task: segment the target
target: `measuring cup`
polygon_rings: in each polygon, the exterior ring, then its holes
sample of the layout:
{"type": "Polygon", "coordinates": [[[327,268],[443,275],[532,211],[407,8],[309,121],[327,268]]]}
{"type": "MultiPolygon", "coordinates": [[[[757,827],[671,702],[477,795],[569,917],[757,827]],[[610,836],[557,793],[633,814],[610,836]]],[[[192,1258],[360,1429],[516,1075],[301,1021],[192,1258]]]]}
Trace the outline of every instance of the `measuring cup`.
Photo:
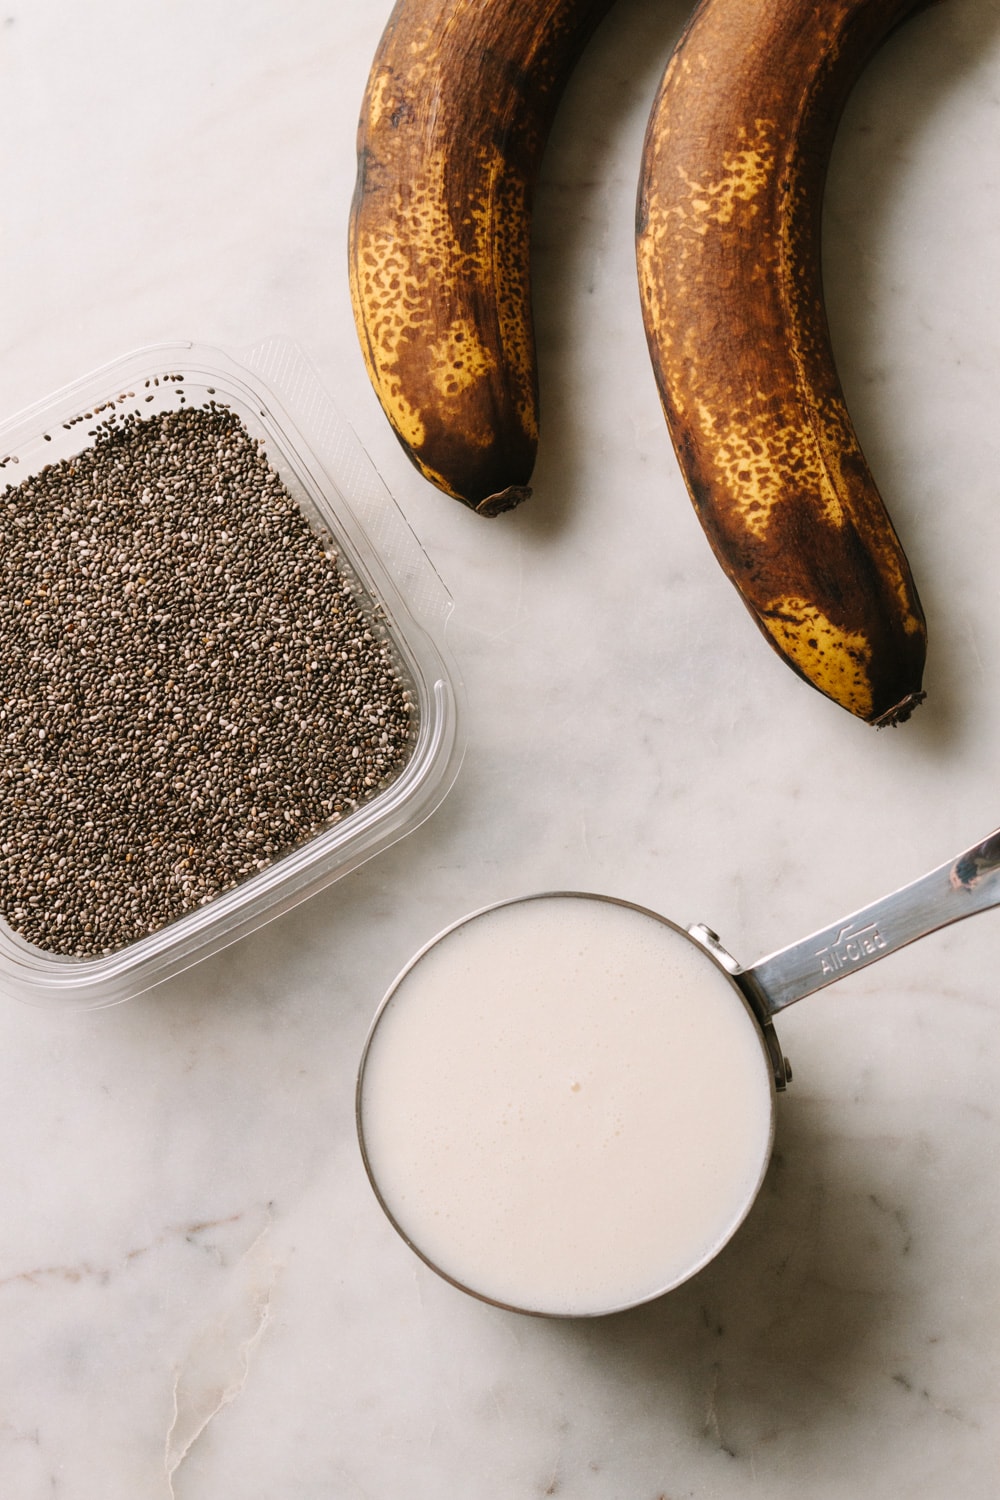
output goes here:
{"type": "Polygon", "coordinates": [[[549,892],[502,902],[473,913],[436,936],[407,964],[380,1005],[364,1047],[357,1083],[357,1122],[364,1165],[382,1209],[412,1250],[445,1279],[477,1298],[514,1311],[557,1317],[595,1317],[648,1302],[686,1281],[719,1252],[745,1218],[763,1181],[774,1140],[775,1098],[792,1076],[776,1035],[773,1018],[785,1007],[932,931],[1000,903],[1000,830],[913,883],[744,969],[704,924],[683,928],[632,902],[579,892],[549,892]]]}

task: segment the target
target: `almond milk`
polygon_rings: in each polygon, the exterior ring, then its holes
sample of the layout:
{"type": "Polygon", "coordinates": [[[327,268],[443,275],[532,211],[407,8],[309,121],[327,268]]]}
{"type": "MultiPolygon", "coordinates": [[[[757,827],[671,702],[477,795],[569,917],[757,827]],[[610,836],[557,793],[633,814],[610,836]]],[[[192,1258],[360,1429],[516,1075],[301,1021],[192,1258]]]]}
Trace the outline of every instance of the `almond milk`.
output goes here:
{"type": "Polygon", "coordinates": [[[602,898],[570,894],[532,898],[491,908],[444,934],[399,979],[372,1029],[359,1087],[359,1120],[367,1166],[384,1207],[403,1236],[435,1269],[476,1295],[516,1309],[568,1316],[594,1315],[645,1301],[685,1279],[714,1255],[740,1222],[764,1174],[772,1139],[773,1087],[759,1028],[732,982],[684,933],[646,911],[602,898]]]}

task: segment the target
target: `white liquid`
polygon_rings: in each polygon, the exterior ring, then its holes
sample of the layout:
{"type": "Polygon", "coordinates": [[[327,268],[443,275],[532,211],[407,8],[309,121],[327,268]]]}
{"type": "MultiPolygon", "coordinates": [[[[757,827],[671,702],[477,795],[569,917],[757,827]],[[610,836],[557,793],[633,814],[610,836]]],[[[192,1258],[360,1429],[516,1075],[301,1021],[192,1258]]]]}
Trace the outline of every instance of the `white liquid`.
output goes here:
{"type": "Polygon", "coordinates": [[[369,1172],[390,1218],[421,1256],[465,1289],[510,1307],[559,1315],[594,1315],[643,1302],[679,1283],[710,1259],[736,1229],[757,1190],[771,1150],[773,1093],[770,1071],[758,1026],[729,980],[689,938],[647,912],[596,897],[557,895],[511,903],[480,914],[443,936],[401,977],[376,1021],[364,1061],[359,1094],[360,1129],[369,1172]]]}

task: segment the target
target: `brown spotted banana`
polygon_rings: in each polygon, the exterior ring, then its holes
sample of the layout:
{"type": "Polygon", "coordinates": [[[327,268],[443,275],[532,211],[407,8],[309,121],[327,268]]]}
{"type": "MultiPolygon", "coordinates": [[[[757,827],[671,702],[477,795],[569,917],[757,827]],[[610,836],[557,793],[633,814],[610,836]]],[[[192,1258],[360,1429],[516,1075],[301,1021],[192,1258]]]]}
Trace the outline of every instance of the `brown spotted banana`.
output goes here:
{"type": "Polygon", "coordinates": [[[835,366],[823,296],[820,257],[821,208],[827,168],[838,122],[852,85],[883,38],[917,6],[917,0],[701,0],[670,60],[654,101],[644,142],[637,214],[637,259],[642,310],[652,363],[673,445],[692,500],[716,556],[770,643],[798,675],[860,719],[878,725],[902,722],[921,699],[926,626],[909,566],[857,439],[835,366]]]}
{"type": "Polygon", "coordinates": [[[358,172],[349,228],[350,291],[360,344],[375,391],[406,452],[433,485],[488,517],[511,508],[528,496],[538,441],[538,387],[530,288],[530,238],[534,188],[553,117],[574,63],[612,0],[397,0],[371,66],[358,129],[358,172]]]}

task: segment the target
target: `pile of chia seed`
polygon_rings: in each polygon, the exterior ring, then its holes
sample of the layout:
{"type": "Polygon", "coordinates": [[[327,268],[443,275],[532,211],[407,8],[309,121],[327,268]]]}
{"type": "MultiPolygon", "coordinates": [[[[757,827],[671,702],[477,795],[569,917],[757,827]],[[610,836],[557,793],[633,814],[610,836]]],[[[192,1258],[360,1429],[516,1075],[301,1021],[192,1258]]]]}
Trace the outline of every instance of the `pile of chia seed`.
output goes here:
{"type": "Polygon", "coordinates": [[[411,751],[414,712],[410,692],[369,604],[363,604],[328,543],[314,530],[239,417],[215,401],[142,418],[137,412],[105,422],[88,449],[0,492],[0,916],[27,941],[48,952],[81,957],[113,952],[211,900],[357,808],[398,776],[411,751]]]}

